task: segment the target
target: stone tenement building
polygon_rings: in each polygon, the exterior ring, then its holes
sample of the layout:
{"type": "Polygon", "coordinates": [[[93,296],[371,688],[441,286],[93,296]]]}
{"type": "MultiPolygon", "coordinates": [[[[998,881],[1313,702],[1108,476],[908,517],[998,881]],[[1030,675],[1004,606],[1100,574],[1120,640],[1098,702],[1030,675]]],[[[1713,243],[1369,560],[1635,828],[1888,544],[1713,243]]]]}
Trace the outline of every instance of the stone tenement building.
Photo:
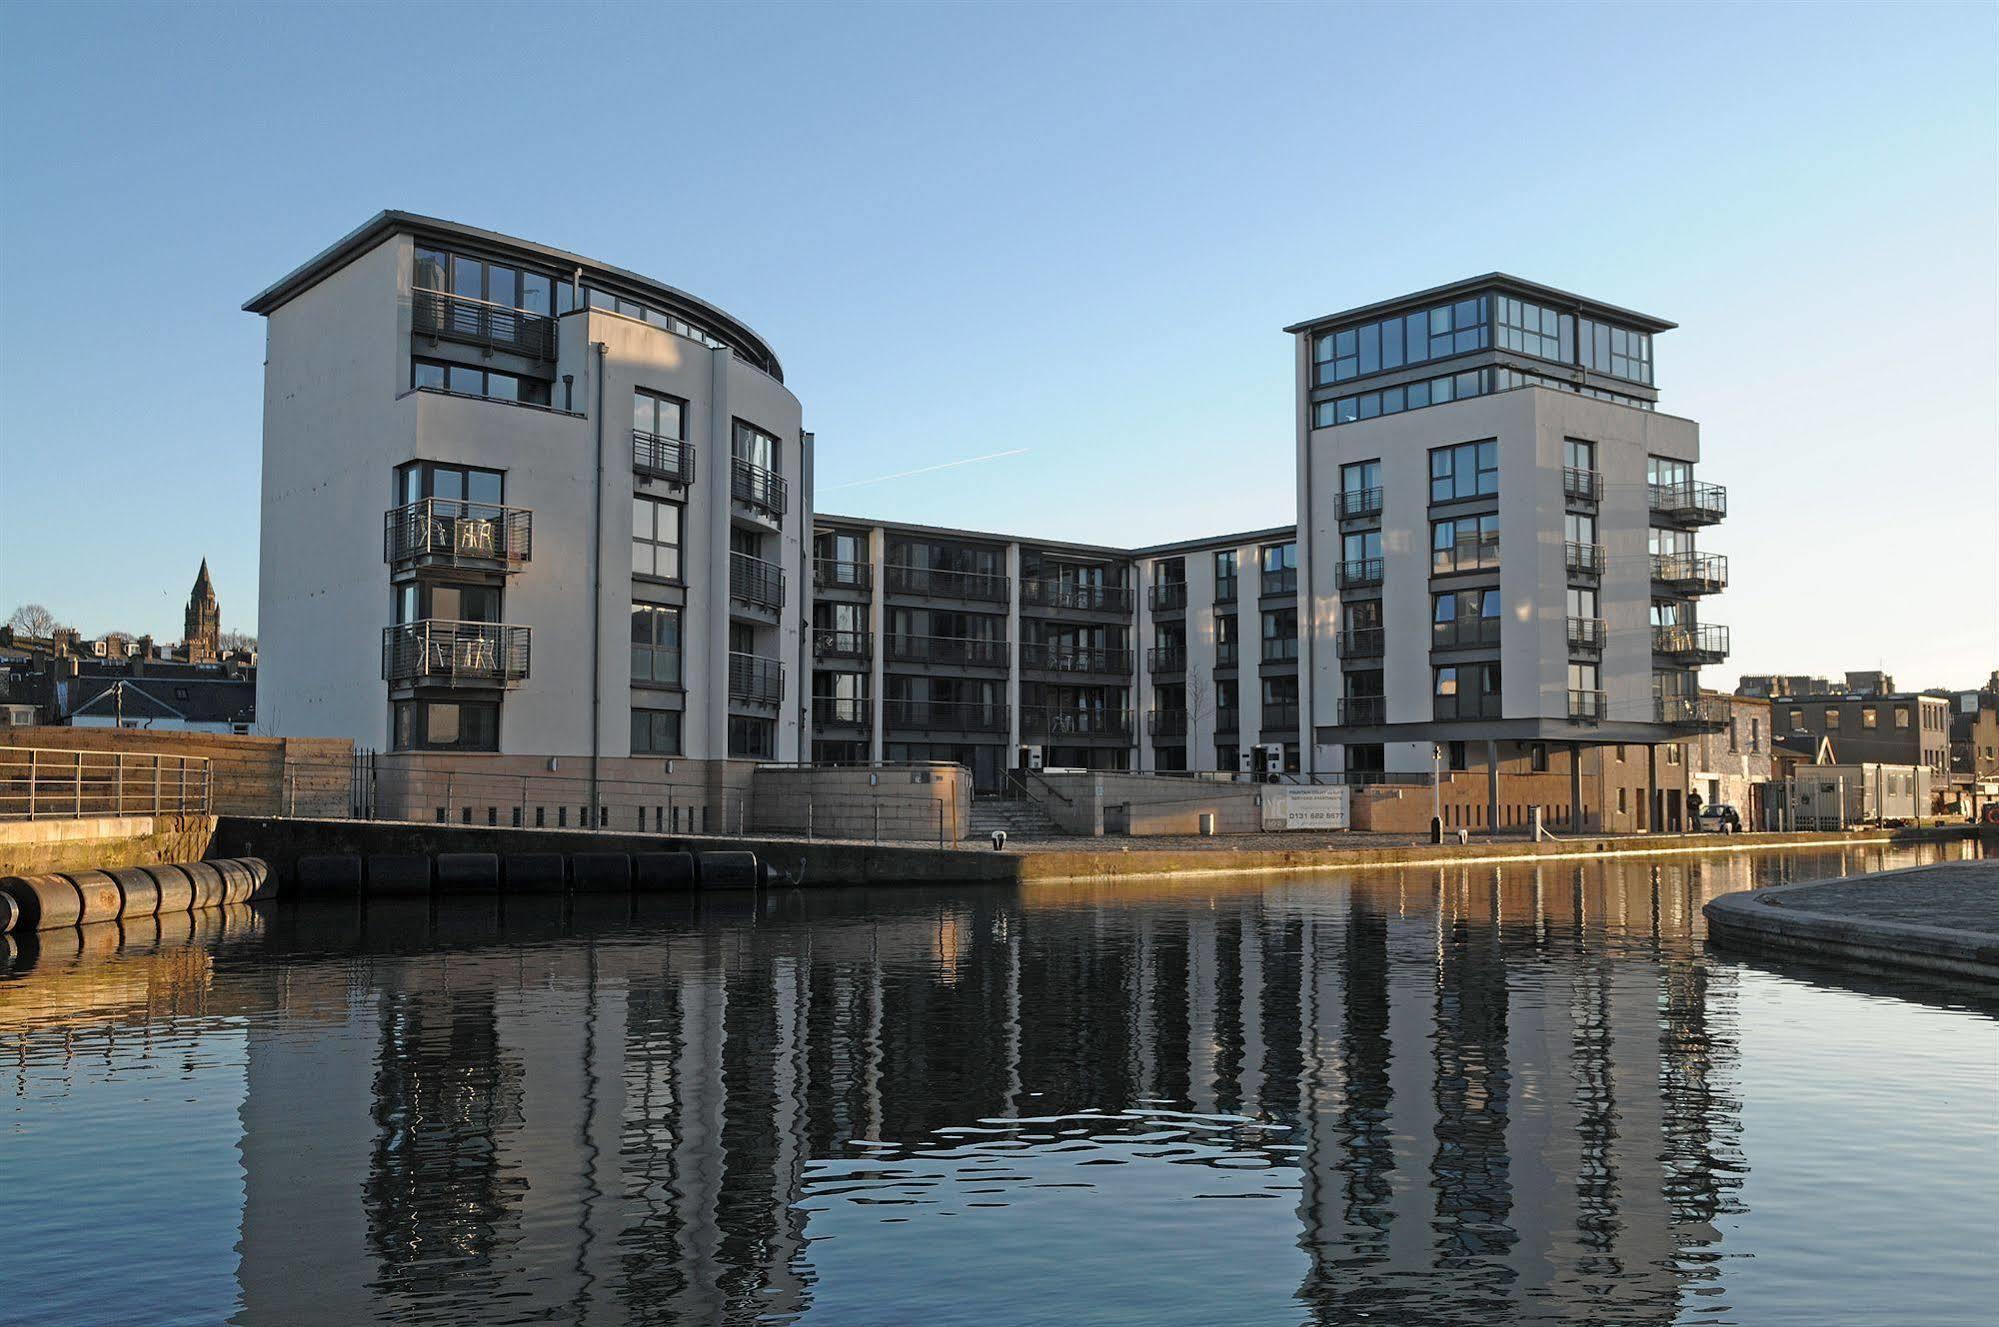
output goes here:
{"type": "Polygon", "coordinates": [[[189,597],[184,616],[184,647],[187,663],[216,662],[220,656],[220,626],[219,607],[207,564],[204,557],[189,597]]]}

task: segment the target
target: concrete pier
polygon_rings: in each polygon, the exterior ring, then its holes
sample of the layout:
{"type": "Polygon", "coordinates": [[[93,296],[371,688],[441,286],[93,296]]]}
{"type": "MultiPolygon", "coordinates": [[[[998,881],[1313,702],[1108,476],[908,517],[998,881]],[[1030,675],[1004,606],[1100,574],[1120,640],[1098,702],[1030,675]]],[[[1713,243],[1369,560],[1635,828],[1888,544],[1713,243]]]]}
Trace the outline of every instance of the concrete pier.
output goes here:
{"type": "Polygon", "coordinates": [[[1710,937],[1718,945],[1807,957],[1868,968],[1903,969],[1999,983],[1999,863],[1981,859],[1731,893],[1704,905],[1710,937]]]}

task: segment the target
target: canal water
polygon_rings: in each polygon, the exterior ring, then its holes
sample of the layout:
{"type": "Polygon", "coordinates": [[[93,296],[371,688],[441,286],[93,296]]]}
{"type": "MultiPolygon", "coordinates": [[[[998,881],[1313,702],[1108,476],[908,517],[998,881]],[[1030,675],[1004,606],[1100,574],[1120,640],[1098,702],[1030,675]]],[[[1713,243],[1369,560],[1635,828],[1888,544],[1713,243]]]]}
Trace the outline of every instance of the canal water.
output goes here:
{"type": "Polygon", "coordinates": [[[1322,878],[1085,886],[913,888],[606,901],[249,908],[61,935],[12,955],[0,980],[2,1322],[58,1324],[657,1323],[953,1324],[1990,1323],[1999,1281],[1999,1006],[1960,989],[1710,953],[1698,909],[1719,891],[1969,855],[1962,845],[1333,873],[1322,878]]]}

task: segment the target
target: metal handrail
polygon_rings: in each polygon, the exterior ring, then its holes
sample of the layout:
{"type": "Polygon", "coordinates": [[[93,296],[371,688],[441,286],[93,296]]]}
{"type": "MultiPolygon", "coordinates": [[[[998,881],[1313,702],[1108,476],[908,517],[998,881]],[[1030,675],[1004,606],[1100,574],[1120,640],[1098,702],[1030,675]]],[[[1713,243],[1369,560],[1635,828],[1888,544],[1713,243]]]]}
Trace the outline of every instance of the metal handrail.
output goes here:
{"type": "Polygon", "coordinates": [[[1588,502],[1600,501],[1601,487],[1601,474],[1593,469],[1563,467],[1563,487],[1565,497],[1588,502]]]}
{"type": "Polygon", "coordinates": [[[392,565],[424,558],[444,558],[452,564],[497,564],[509,571],[530,560],[532,548],[532,512],[528,509],[451,499],[427,498],[386,511],[384,519],[384,560],[392,565]]]}
{"type": "Polygon", "coordinates": [[[1676,696],[1668,695],[1655,698],[1655,715],[1659,723],[1701,731],[1718,731],[1726,727],[1729,707],[1726,698],[1715,696],[1676,696]]]}
{"type": "Polygon", "coordinates": [[[1129,650],[1070,645],[1051,642],[1025,642],[1021,648],[1021,667],[1048,671],[1118,675],[1130,675],[1133,665],[1133,652],[1129,650]]]}
{"type": "Polygon", "coordinates": [[[1299,702],[1275,702],[1262,705],[1259,717],[1259,731],[1285,730],[1294,732],[1298,727],[1301,711],[1299,702]]]}
{"type": "Polygon", "coordinates": [[[1345,560],[1338,565],[1337,580],[1340,589],[1382,585],[1384,577],[1384,561],[1380,558],[1345,560]]]}
{"type": "Polygon", "coordinates": [[[1048,737],[1129,737],[1133,728],[1133,717],[1130,711],[1115,709],[1074,710],[1048,706],[1034,706],[1023,708],[1022,727],[1024,735],[1048,737]]]}
{"type": "Polygon", "coordinates": [[[1374,657],[1383,655],[1385,647],[1385,633],[1383,628],[1361,628],[1338,632],[1336,637],[1337,651],[1341,657],[1374,657]]]}
{"type": "Polygon", "coordinates": [[[1188,715],[1185,709],[1155,709],[1148,712],[1148,731],[1153,736],[1184,736],[1188,730],[1188,715]]]}
{"type": "Polygon", "coordinates": [[[1660,654],[1709,657],[1718,662],[1730,652],[1730,632],[1728,627],[1714,624],[1684,624],[1665,626],[1654,626],[1653,631],[1653,651],[1660,654]]]}
{"type": "Polygon", "coordinates": [[[728,693],[730,699],[773,705],[782,703],[784,680],[784,664],[778,660],[741,652],[731,652],[729,656],[728,693]]]}
{"type": "Polygon", "coordinates": [[[433,339],[446,337],[518,352],[539,360],[552,361],[557,358],[556,322],[550,316],[436,289],[416,288],[412,290],[412,333],[433,339]]]}
{"type": "Polygon", "coordinates": [[[1373,726],[1385,723],[1385,696],[1366,696],[1341,698],[1338,703],[1338,722],[1340,726],[1373,726]]]}
{"type": "Polygon", "coordinates": [[[1652,579],[1671,585],[1689,586],[1702,591],[1720,590],[1727,582],[1727,558],[1722,555],[1695,552],[1682,554],[1653,554],[1651,560],[1652,579]]]}
{"type": "Polygon", "coordinates": [[[1006,733],[1010,723],[1010,708],[1002,703],[932,701],[924,700],[888,699],[884,706],[885,721],[890,727],[907,729],[1006,733]]]}
{"type": "Polygon", "coordinates": [[[887,656],[893,659],[921,662],[953,663],[979,667],[1007,667],[1011,650],[1008,641],[1001,639],[890,633],[887,638],[887,656]]]}
{"type": "Polygon", "coordinates": [[[1185,672],[1187,665],[1187,651],[1183,646],[1157,646],[1148,648],[1146,654],[1148,671],[1155,673],[1168,673],[1185,672]]]}
{"type": "Polygon", "coordinates": [[[731,457],[731,492],[734,499],[781,520],[786,511],[788,500],[788,482],[775,472],[738,457],[731,457]]]}
{"type": "Polygon", "coordinates": [[[528,677],[532,629],[528,626],[442,619],[424,619],[383,628],[383,679],[393,686],[513,687],[528,677]]]}
{"type": "Polygon", "coordinates": [[[949,598],[977,599],[1004,603],[1010,596],[1010,579],[1003,575],[914,566],[892,563],[886,567],[889,592],[949,598]]]}
{"type": "Polygon", "coordinates": [[[813,564],[814,583],[817,588],[847,589],[864,591],[872,587],[872,567],[870,563],[835,559],[815,558],[813,564]]]}
{"type": "Polygon", "coordinates": [[[779,611],[785,603],[785,575],[781,565],[739,552],[732,552],[730,556],[730,597],[752,605],[779,611]]]}
{"type": "Polygon", "coordinates": [[[0,747],[0,820],[80,819],[93,816],[207,814],[212,810],[212,764],[208,758],[156,753],[33,747],[0,747]]]}
{"type": "Polygon", "coordinates": [[[1648,484],[1648,505],[1651,510],[1678,520],[1706,523],[1724,519],[1727,512],[1727,492],[1725,486],[1699,481],[1689,480],[1678,484],[1648,484]]]}
{"type": "Polygon", "coordinates": [[[1351,519],[1381,514],[1383,507],[1383,488],[1376,486],[1362,489],[1342,489],[1339,495],[1339,519],[1351,519]]]}
{"type": "Polygon", "coordinates": [[[1062,581],[1058,578],[1036,577],[1021,579],[1022,605],[1088,611],[1127,613],[1132,608],[1132,591],[1127,586],[1092,584],[1062,581]]]}
{"type": "Polygon", "coordinates": [[[835,726],[868,728],[872,726],[872,706],[866,698],[846,697],[813,697],[813,719],[816,724],[835,726]]]}
{"type": "Polygon", "coordinates": [[[684,486],[693,484],[696,474],[696,449],[693,443],[685,440],[633,429],[633,469],[641,474],[684,486]]]}
{"type": "Polygon", "coordinates": [[[1601,721],[1606,715],[1606,693],[1601,690],[1569,690],[1568,695],[1568,715],[1571,719],[1601,721]]]}
{"type": "Polygon", "coordinates": [[[1567,621],[1567,643],[1572,650],[1600,652],[1604,646],[1606,630],[1604,620],[1600,618],[1589,618],[1569,617],[1567,621]]]}
{"type": "Polygon", "coordinates": [[[1599,577],[1603,574],[1605,563],[1605,553],[1602,545],[1594,543],[1564,542],[1565,569],[1572,574],[1599,577]]]}
{"type": "Polygon", "coordinates": [[[1176,611],[1185,608],[1187,603],[1187,587],[1185,581],[1157,583],[1149,587],[1148,598],[1149,605],[1153,611],[1176,611]]]}
{"type": "Polygon", "coordinates": [[[872,656],[872,632],[814,628],[813,633],[814,654],[818,657],[840,657],[866,659],[872,656]]]}

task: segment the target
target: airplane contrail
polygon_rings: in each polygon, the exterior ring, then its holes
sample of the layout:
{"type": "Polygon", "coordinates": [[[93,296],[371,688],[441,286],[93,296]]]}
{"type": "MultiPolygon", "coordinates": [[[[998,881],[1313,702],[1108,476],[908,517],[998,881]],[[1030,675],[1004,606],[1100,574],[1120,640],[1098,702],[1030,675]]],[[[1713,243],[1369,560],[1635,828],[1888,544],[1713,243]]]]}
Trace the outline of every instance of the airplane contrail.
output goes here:
{"type": "Polygon", "coordinates": [[[828,491],[874,484],[992,460],[1025,454],[1031,449],[1017,448],[975,457],[960,459],[871,478],[828,486],[828,491]]]}

